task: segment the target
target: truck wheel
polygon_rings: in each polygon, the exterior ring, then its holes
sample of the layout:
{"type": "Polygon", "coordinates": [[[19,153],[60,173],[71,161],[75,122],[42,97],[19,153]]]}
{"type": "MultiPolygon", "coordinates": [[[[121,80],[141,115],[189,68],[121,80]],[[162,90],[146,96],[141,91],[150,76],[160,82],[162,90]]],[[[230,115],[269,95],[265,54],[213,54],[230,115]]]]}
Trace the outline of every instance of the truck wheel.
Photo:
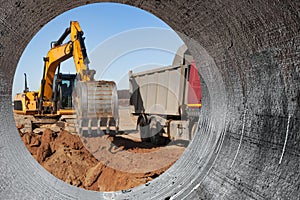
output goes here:
{"type": "Polygon", "coordinates": [[[140,131],[141,141],[144,142],[150,142],[149,131],[149,126],[138,126],[140,127],[140,131]]]}
{"type": "Polygon", "coordinates": [[[138,119],[137,122],[137,124],[139,128],[141,140],[143,142],[150,142],[150,133],[148,121],[147,116],[145,114],[141,114],[138,119]]]}
{"type": "Polygon", "coordinates": [[[153,130],[152,128],[151,132],[151,136],[152,134],[156,134],[150,137],[150,139],[151,143],[155,145],[161,145],[162,143],[162,139],[159,133],[157,133],[157,130],[153,130]]]}
{"type": "Polygon", "coordinates": [[[152,121],[150,123],[150,135],[151,135],[150,139],[152,144],[156,145],[160,145],[164,144],[164,141],[162,137],[161,137],[163,129],[163,128],[160,122],[155,119],[152,118],[152,121]]]}

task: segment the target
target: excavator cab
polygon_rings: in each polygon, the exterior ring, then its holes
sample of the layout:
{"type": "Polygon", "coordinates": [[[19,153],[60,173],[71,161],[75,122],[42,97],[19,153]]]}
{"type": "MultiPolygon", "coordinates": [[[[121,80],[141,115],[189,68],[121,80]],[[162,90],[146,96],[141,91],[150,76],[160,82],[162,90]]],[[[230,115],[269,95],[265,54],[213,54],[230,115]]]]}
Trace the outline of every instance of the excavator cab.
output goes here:
{"type": "Polygon", "coordinates": [[[58,73],[60,74],[56,74],[54,78],[53,91],[53,100],[57,107],[56,111],[63,109],[68,110],[73,109],[72,100],[72,93],[76,84],[76,74],[66,74],[58,73]]]}

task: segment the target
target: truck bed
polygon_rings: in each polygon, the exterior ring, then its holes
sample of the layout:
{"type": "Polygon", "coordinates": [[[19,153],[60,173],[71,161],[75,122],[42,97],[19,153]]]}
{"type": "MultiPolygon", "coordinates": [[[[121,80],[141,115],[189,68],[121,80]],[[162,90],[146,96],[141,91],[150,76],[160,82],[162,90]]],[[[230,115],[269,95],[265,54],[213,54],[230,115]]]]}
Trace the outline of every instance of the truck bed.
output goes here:
{"type": "Polygon", "coordinates": [[[184,78],[182,70],[185,70],[180,66],[168,66],[160,68],[149,70],[137,73],[129,72],[129,76],[130,92],[131,96],[130,101],[130,105],[134,106],[133,114],[137,114],[144,113],[148,114],[180,116],[180,105],[182,105],[185,100],[184,97],[184,78]]]}

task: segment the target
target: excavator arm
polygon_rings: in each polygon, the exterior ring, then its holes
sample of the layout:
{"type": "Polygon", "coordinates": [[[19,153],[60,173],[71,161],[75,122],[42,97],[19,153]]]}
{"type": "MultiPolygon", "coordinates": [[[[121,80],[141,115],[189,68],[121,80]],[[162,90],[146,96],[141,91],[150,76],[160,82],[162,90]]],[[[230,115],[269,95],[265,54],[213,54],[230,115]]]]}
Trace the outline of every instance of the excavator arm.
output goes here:
{"type": "Polygon", "coordinates": [[[72,57],[71,50],[71,43],[67,43],[67,44],[59,46],[53,48],[48,52],[47,57],[44,57],[44,68],[43,77],[41,81],[41,84],[38,96],[40,98],[44,98],[40,100],[43,100],[48,101],[51,99],[52,95],[52,91],[54,76],[57,68],[60,64],[62,62],[66,60],[71,57],[72,57]]]}
{"type": "Polygon", "coordinates": [[[52,47],[44,58],[44,66],[43,77],[41,81],[40,89],[38,95],[39,100],[40,98],[40,103],[39,108],[41,108],[43,101],[50,101],[53,92],[52,90],[54,77],[57,67],[64,61],[72,57],[74,61],[76,70],[79,80],[83,80],[87,81],[94,80],[93,76],[95,72],[94,70],[89,70],[88,66],[89,62],[84,42],[83,33],[80,27],[78,22],[74,21],[70,21],[70,27],[66,29],[58,41],[54,42],[52,47]],[[68,43],[62,44],[62,43],[69,34],[71,39],[68,43]]]}

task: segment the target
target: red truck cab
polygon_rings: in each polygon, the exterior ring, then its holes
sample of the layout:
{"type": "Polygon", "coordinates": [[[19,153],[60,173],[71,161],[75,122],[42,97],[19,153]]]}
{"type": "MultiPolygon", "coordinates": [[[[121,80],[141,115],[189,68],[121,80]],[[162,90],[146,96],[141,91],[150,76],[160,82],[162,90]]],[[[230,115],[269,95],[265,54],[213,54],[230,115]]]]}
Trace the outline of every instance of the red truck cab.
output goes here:
{"type": "Polygon", "coordinates": [[[202,97],[202,93],[200,83],[200,76],[197,69],[194,61],[192,61],[190,65],[189,71],[188,84],[189,82],[188,97],[188,102],[187,106],[190,108],[199,108],[202,106],[201,101],[202,97]]]}

